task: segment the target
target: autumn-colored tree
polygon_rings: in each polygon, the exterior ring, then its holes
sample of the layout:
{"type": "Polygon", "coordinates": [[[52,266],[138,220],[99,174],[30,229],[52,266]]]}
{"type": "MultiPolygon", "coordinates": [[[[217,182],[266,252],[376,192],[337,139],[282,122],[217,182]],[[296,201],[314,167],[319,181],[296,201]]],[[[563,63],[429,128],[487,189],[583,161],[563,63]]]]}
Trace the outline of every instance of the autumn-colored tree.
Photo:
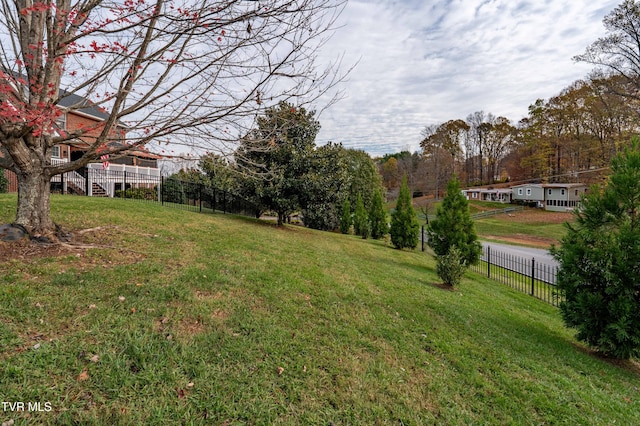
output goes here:
{"type": "Polygon", "coordinates": [[[49,182],[52,176],[80,168],[106,154],[113,158],[133,148],[152,143],[169,142],[203,150],[227,151],[254,125],[253,121],[265,107],[296,98],[296,105],[314,100],[340,80],[334,68],[318,69],[313,63],[345,1],[341,0],[251,1],[229,0],[225,1],[147,0],[121,2],[52,0],[5,0],[0,3],[0,104],[0,167],[14,171],[18,178],[18,202],[15,222],[33,234],[53,234],[55,227],[50,216],[49,182]],[[66,112],[97,107],[107,117],[96,125],[67,131],[55,123],[66,112]],[[54,145],[80,141],[85,144],[84,155],[70,162],[53,164],[51,158],[54,145]],[[70,99],[83,99],[70,104],[70,99]]]}
{"type": "Polygon", "coordinates": [[[460,158],[462,151],[461,147],[466,135],[470,128],[468,124],[462,120],[450,120],[442,124],[428,126],[422,131],[423,139],[420,145],[423,150],[423,156],[430,159],[433,165],[434,171],[435,191],[435,199],[439,198],[441,180],[447,181],[455,171],[455,167],[460,158]],[[443,162],[446,162],[447,167],[443,167],[443,162]]]}

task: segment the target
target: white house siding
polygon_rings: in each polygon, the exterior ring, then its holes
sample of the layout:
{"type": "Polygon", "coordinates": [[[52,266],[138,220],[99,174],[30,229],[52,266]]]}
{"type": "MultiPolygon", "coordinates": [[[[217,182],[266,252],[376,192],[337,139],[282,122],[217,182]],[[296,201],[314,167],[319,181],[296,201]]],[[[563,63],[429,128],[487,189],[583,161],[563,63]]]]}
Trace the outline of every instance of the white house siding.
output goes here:
{"type": "Polygon", "coordinates": [[[526,184],[522,185],[519,185],[512,187],[512,198],[514,201],[531,202],[537,202],[544,203],[544,192],[541,184],[526,184]]]}
{"type": "Polygon", "coordinates": [[[585,193],[587,188],[586,185],[580,184],[549,184],[544,185],[545,195],[545,209],[551,211],[563,212],[572,210],[579,206],[581,196],[585,193]]]}

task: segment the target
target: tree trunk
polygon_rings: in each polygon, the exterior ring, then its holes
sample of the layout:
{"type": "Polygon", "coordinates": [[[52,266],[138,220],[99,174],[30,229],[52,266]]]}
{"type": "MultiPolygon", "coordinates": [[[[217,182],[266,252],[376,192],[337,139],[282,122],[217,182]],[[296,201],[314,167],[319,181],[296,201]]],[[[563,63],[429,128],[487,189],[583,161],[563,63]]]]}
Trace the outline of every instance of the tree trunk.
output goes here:
{"type": "Polygon", "coordinates": [[[50,177],[40,169],[35,168],[26,173],[17,173],[18,187],[18,201],[16,219],[15,224],[23,226],[29,233],[32,237],[36,236],[45,236],[49,237],[55,235],[55,225],[51,219],[50,214],[50,177]]]}

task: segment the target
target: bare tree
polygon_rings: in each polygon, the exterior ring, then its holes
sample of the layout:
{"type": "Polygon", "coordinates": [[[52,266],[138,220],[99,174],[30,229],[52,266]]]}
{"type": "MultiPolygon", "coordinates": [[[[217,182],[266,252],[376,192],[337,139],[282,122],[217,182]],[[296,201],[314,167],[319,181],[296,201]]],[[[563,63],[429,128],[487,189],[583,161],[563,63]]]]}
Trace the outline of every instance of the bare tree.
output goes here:
{"type": "Polygon", "coordinates": [[[576,61],[590,63],[597,67],[595,76],[598,77],[600,73],[619,75],[624,77],[633,90],[619,90],[612,88],[613,92],[622,96],[638,100],[640,96],[638,90],[640,86],[640,3],[635,0],[625,0],[612,11],[602,20],[606,31],[606,35],[598,39],[585,49],[584,53],[573,58],[576,61]]]}
{"type": "Polygon", "coordinates": [[[435,198],[439,199],[440,179],[448,180],[455,171],[456,164],[460,158],[462,151],[461,144],[465,134],[469,129],[469,125],[462,120],[450,120],[439,125],[431,125],[426,127],[422,132],[423,139],[420,145],[423,149],[423,155],[433,161],[435,172],[435,198]],[[442,166],[443,161],[451,166],[447,168],[442,166]]]}
{"type": "Polygon", "coordinates": [[[230,0],[128,0],[123,2],[95,0],[0,0],[0,160],[0,167],[14,171],[18,178],[18,203],[15,223],[23,226],[33,235],[52,235],[55,227],[50,217],[49,187],[52,176],[80,168],[106,154],[116,156],[147,144],[172,143],[202,150],[232,151],[237,140],[248,131],[263,108],[285,100],[301,104],[313,101],[340,82],[339,61],[322,70],[316,64],[318,51],[331,34],[336,20],[346,0],[270,0],[252,1],[230,0]],[[82,111],[88,108],[99,108],[106,118],[94,126],[65,131],[55,124],[65,111],[82,111]],[[82,157],[66,163],[51,164],[53,146],[78,141],[87,145],[82,157]]]}

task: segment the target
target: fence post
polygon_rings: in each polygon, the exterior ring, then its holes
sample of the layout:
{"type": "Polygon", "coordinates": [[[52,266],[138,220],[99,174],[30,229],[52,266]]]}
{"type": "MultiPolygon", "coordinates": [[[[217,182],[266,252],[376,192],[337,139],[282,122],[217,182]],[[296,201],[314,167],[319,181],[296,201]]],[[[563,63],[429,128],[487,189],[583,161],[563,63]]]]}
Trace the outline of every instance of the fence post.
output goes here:
{"type": "Polygon", "coordinates": [[[425,244],[424,237],[425,235],[424,230],[424,226],[423,224],[421,230],[422,234],[421,241],[421,247],[423,253],[425,250],[425,244]]]}
{"type": "Polygon", "coordinates": [[[490,274],[491,258],[491,251],[490,246],[487,246],[487,277],[490,278],[490,274]]]}
{"type": "Polygon", "coordinates": [[[123,188],[122,197],[125,198],[126,198],[127,182],[127,171],[125,170],[123,170],[123,188]]]}
{"type": "Polygon", "coordinates": [[[161,176],[161,182],[159,194],[160,198],[161,205],[164,205],[164,192],[165,188],[164,181],[165,180],[164,176],[161,176]]]}
{"type": "Polygon", "coordinates": [[[534,296],[535,292],[535,258],[532,258],[531,265],[531,295],[534,296]]]}
{"type": "Polygon", "coordinates": [[[199,206],[199,211],[201,214],[202,210],[202,189],[203,185],[204,184],[200,183],[198,185],[199,194],[198,192],[199,206]]]}
{"type": "Polygon", "coordinates": [[[85,188],[86,196],[91,196],[92,189],[90,185],[90,176],[89,178],[90,170],[92,170],[88,167],[86,168],[85,183],[85,188]]]}

